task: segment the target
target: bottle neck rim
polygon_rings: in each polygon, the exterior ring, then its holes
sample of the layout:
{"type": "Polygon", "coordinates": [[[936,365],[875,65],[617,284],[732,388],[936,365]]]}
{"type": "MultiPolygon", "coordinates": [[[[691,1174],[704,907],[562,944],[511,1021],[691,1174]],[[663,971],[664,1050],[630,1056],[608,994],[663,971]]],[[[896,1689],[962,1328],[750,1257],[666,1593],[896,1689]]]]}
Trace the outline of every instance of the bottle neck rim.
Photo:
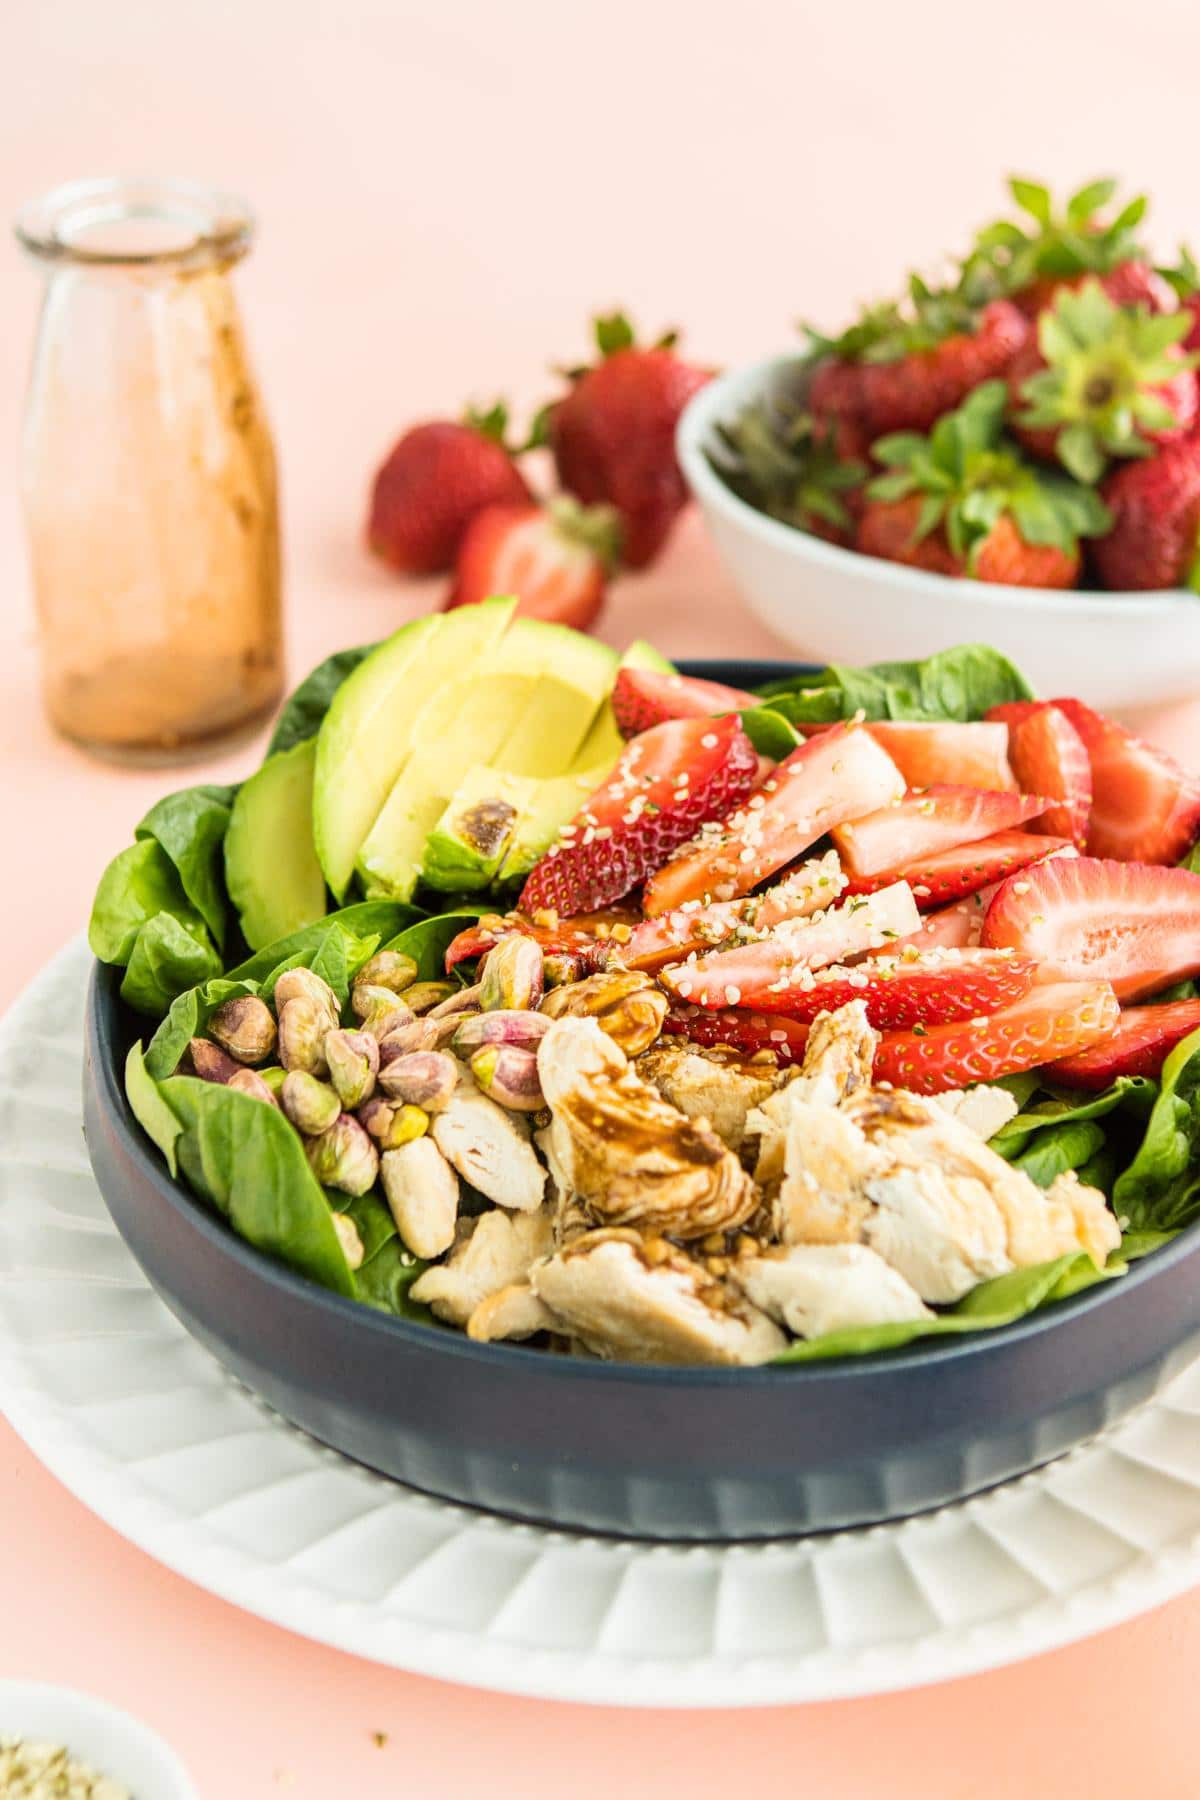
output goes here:
{"type": "Polygon", "coordinates": [[[188,269],[237,261],[252,247],[255,221],[246,203],[234,194],[184,180],[115,176],[68,182],[29,202],[14,220],[15,235],[23,250],[41,264],[136,269],[188,269]]]}

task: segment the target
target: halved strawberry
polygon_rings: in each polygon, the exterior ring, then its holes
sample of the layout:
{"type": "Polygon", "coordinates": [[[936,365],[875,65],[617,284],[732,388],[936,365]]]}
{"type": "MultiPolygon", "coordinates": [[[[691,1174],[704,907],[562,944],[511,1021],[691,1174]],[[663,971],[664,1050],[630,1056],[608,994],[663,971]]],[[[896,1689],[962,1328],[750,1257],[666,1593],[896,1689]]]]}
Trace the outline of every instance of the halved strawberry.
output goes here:
{"type": "Polygon", "coordinates": [[[991,1013],[1019,999],[1034,983],[1035,964],[1011,953],[976,949],[936,949],[926,952],[873,956],[851,968],[836,965],[806,972],[807,980],[780,993],[755,993],[754,1004],[765,1012],[783,1011],[792,1018],[811,1022],[820,1012],[835,1011],[852,1000],[864,1001],[870,1023],[878,1028],[896,1028],[945,1023],[991,1013]]]}
{"type": "Polygon", "coordinates": [[[1017,827],[1044,811],[1049,802],[1035,795],[1012,792],[990,792],[967,786],[938,786],[908,794],[877,811],[833,828],[832,838],[851,877],[869,875],[904,864],[914,864],[938,852],[974,842],[1017,827]]]}
{"type": "Polygon", "coordinates": [[[692,905],[640,922],[620,952],[620,959],[626,967],[650,971],[684,958],[692,949],[699,951],[719,944],[741,932],[760,933],[785,920],[805,916],[832,905],[847,886],[835,853],[804,863],[763,894],[704,907],[692,905]]]}
{"type": "Polygon", "coordinates": [[[897,765],[911,789],[944,783],[996,791],[1011,791],[1018,786],[1008,760],[1008,734],[999,724],[986,722],[871,721],[866,728],[897,765]]]}
{"type": "Polygon", "coordinates": [[[1200,778],[1182,768],[1169,754],[1074,698],[1060,698],[1053,703],[1064,712],[1084,742],[1091,766],[1093,800],[1086,847],[1090,855],[1128,861],[1174,863],[1184,856],[1200,832],[1200,778]]]}
{"type": "Polygon", "coordinates": [[[1073,848],[1066,841],[1041,837],[1019,830],[1008,830],[967,845],[957,846],[904,865],[868,876],[852,878],[847,891],[850,895],[872,893],[899,880],[908,881],[922,912],[935,910],[1002,880],[1016,870],[1050,856],[1054,851],[1073,848]]]}
{"type": "Polygon", "coordinates": [[[685,1002],[673,1001],[662,1026],[663,1035],[681,1037],[702,1046],[725,1046],[749,1058],[768,1050],[784,1065],[801,1062],[810,1027],[807,1023],[778,1015],[745,1009],[705,1010],[685,1002]]]}
{"type": "Polygon", "coordinates": [[[783,922],[764,938],[739,944],[669,966],[660,973],[661,983],[681,998],[710,1008],[736,1007],[741,1004],[774,1012],[791,1012],[791,999],[807,990],[813,971],[905,935],[916,927],[918,914],[910,892],[902,882],[873,896],[853,901],[812,917],[783,922]]]}
{"type": "Polygon", "coordinates": [[[998,1079],[1085,1050],[1111,1036],[1119,1016],[1119,1004],[1110,986],[1103,980],[1035,985],[1013,1004],[989,1016],[910,1031],[885,1033],[875,1058],[875,1079],[921,1093],[931,1094],[998,1079]]]}
{"type": "Polygon", "coordinates": [[[1086,857],[1052,858],[1007,880],[991,903],[984,925],[983,943],[991,947],[1010,947],[1037,960],[1047,981],[1075,981],[1094,977],[1108,981],[1121,999],[1137,999],[1200,971],[1200,875],[1181,868],[1167,868],[1086,857]]]}
{"type": "Polygon", "coordinates": [[[998,706],[989,712],[988,719],[1006,722],[1009,732],[1009,760],[1022,791],[1050,796],[1059,803],[1048,807],[1029,828],[1037,833],[1068,838],[1082,849],[1085,845],[1092,803],[1092,777],[1089,756],[1082,738],[1064,711],[1052,703],[1021,702],[998,706]]]}
{"type": "Polygon", "coordinates": [[[1168,1055],[1181,1040],[1200,1029],[1200,997],[1162,1004],[1123,1009],[1114,1034],[1099,1045],[1050,1065],[1046,1076],[1067,1085],[1101,1092],[1120,1076],[1158,1076],[1168,1055]]]}
{"type": "Polygon", "coordinates": [[[758,698],[748,692],[708,680],[626,666],[618,670],[610,701],[618,728],[628,738],[670,719],[708,717],[760,706],[758,698]]]}
{"type": "Polygon", "coordinates": [[[696,844],[661,870],[647,883],[643,904],[647,916],[657,916],[695,900],[705,904],[744,895],[799,855],[835,825],[879,808],[904,793],[904,782],[893,762],[858,724],[849,722],[805,742],[782,761],[747,803],[718,824],[706,824],[696,844]]]}
{"type": "Polygon", "coordinates": [[[666,722],[630,741],[609,777],[528,876],[519,901],[525,911],[552,908],[563,917],[604,907],[623,896],[659,867],[708,820],[721,815],[747,797],[757,764],[755,753],[735,714],[716,720],[706,718],[666,722]]]}

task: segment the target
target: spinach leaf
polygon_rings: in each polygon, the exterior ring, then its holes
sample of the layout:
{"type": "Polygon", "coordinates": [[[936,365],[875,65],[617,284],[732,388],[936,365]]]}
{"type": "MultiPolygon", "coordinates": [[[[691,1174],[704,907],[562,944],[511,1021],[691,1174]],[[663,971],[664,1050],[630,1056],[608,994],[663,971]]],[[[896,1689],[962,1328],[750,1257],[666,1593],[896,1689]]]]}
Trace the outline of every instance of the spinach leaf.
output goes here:
{"type": "Polygon", "coordinates": [[[150,919],[165,911],[181,921],[203,929],[202,916],[190,906],[173,863],[156,839],[142,839],[117,854],[103,872],[94,898],[88,931],[88,941],[94,955],[102,962],[127,965],[140,929],[150,919]]]}
{"type": "MultiPolygon", "coordinates": [[[[990,1146],[1008,1160],[1015,1161],[1026,1151],[1037,1133],[1076,1122],[1099,1119],[1120,1108],[1126,1108],[1138,1116],[1147,1116],[1157,1094],[1157,1083],[1142,1077],[1120,1077],[1105,1091],[1085,1098],[1063,1089],[1051,1090],[1045,1098],[1024,1104],[1021,1111],[991,1138],[990,1146]]],[[[1038,1091],[1040,1081],[1035,1083],[1034,1092],[1038,1091]]]]}
{"type": "Polygon", "coordinates": [[[868,719],[939,720],[967,721],[981,718],[993,705],[1035,697],[1027,681],[1007,658],[987,645],[966,645],[942,651],[920,661],[875,664],[859,669],[833,664],[815,678],[798,684],[784,682],[772,684],[761,691],[768,705],[794,723],[820,723],[850,717],[861,710],[868,719]]]}
{"type": "Polygon", "coordinates": [[[1080,1184],[1097,1189],[1111,1200],[1113,1189],[1120,1165],[1118,1157],[1114,1149],[1105,1142],[1084,1162],[1076,1167],[1080,1184]]]}
{"type": "Polygon", "coordinates": [[[323,944],[331,927],[336,925],[354,937],[373,935],[385,942],[421,916],[418,910],[404,903],[388,900],[370,900],[347,906],[263,948],[228,972],[231,979],[261,982],[292,962],[308,962],[323,944]]]}
{"type": "Polygon", "coordinates": [[[1184,858],[1180,866],[1192,872],[1200,873],[1200,838],[1198,838],[1188,855],[1184,858]]]}
{"type": "Polygon", "coordinates": [[[268,747],[267,756],[272,756],[316,735],[335,693],[347,677],[376,646],[376,644],[336,652],[318,665],[296,689],[284,704],[268,747]]]}
{"type": "Polygon", "coordinates": [[[1037,1133],[1031,1146],[1012,1159],[1013,1166],[1023,1172],[1040,1187],[1049,1188],[1058,1177],[1069,1170],[1078,1169],[1103,1149],[1106,1141],[1104,1129],[1094,1121],[1077,1119],[1058,1123],[1037,1133]]]}
{"type": "Polygon", "coordinates": [[[445,975],[445,953],[452,939],[469,924],[481,917],[481,908],[467,907],[425,919],[412,924],[385,943],[384,948],[400,952],[412,957],[417,963],[419,980],[443,979],[445,975]]]}
{"type": "Polygon", "coordinates": [[[327,924],[325,930],[306,951],[292,954],[271,971],[261,984],[261,992],[269,999],[273,998],[276,983],[285,971],[299,965],[309,967],[330,985],[343,1008],[346,1003],[354,976],[379,947],[380,938],[377,932],[362,937],[337,923],[327,924]]]}
{"type": "Polygon", "coordinates": [[[256,982],[239,981],[217,975],[177,996],[149,1043],[145,1058],[146,1071],[154,1081],[161,1081],[175,1073],[192,1038],[202,1034],[211,1013],[226,1000],[256,994],[259,990],[256,982]]]}
{"type": "Polygon", "coordinates": [[[765,706],[742,711],[740,717],[741,723],[756,752],[775,761],[781,761],[802,742],[799,735],[781,712],[765,706]]]}
{"type": "Polygon", "coordinates": [[[1163,1065],[1160,1090],[1137,1155],[1114,1184],[1113,1207],[1134,1231],[1175,1231],[1200,1215],[1200,1030],[1179,1043],[1163,1065]]]}
{"type": "Polygon", "coordinates": [[[151,839],[159,843],[174,866],[187,899],[203,919],[218,946],[223,945],[226,915],[226,897],[222,859],[222,848],[235,789],[203,784],[167,795],[152,807],[134,830],[137,840],[151,839]]]}
{"type": "Polygon", "coordinates": [[[125,1090],[131,1109],[143,1129],[164,1155],[172,1176],[177,1174],[176,1140],[183,1129],[182,1124],[163,1098],[155,1081],[147,1071],[140,1041],[131,1046],[125,1065],[125,1090]]]}
{"type": "Polygon", "coordinates": [[[356,1287],[333,1224],[331,1208],[308,1163],[299,1136],[277,1108],[232,1089],[186,1076],[172,1076],[160,1084],[161,1097],[183,1126],[175,1144],[179,1166],[190,1186],[218,1209],[242,1238],[326,1287],[352,1298],[356,1287]]]}
{"type": "Polygon", "coordinates": [[[1074,1252],[1033,1267],[1015,1270],[974,1287],[953,1309],[928,1318],[844,1329],[794,1343],[772,1361],[782,1365],[837,1356],[860,1355],[901,1347],[917,1339],[1001,1327],[1037,1308],[1124,1272],[1127,1264],[1122,1250],[1110,1256],[1104,1270],[1098,1270],[1085,1252],[1074,1252]]]}
{"type": "MultiPolygon", "coordinates": [[[[1200,982],[1194,979],[1186,979],[1177,982],[1155,994],[1139,1004],[1162,1004],[1200,997],[1200,982]]],[[[1200,873],[1200,863],[1196,866],[1200,873]]]]}
{"type": "Polygon", "coordinates": [[[364,1261],[354,1273],[356,1296],[363,1303],[393,1314],[418,1319],[433,1320],[428,1308],[408,1298],[408,1290],[428,1265],[409,1252],[400,1239],[388,1206],[374,1193],[352,1200],[330,1193],[330,1202],[354,1221],[364,1248],[364,1261]]]}
{"type": "Polygon", "coordinates": [[[122,998],[137,1011],[161,1019],[179,995],[220,972],[221,960],[202,923],[192,924],[165,910],[152,917],[139,929],[120,989],[122,998]]]}

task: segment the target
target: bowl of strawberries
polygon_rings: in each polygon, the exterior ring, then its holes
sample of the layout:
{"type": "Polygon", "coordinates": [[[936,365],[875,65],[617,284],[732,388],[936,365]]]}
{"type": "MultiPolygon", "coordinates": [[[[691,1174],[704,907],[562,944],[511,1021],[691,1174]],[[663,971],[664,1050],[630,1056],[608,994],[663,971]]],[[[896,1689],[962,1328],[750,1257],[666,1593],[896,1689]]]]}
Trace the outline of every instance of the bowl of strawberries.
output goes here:
{"type": "Polygon", "coordinates": [[[1090,182],[1057,211],[1046,188],[1015,179],[1010,187],[1022,217],[984,227],[949,283],[936,287],[913,275],[904,298],[871,306],[835,338],[809,331],[809,348],[728,373],[699,391],[679,421],[680,464],[727,563],[757,613],[789,641],[829,662],[854,663],[867,643],[876,657],[903,659],[969,638],[988,642],[1021,661],[1043,691],[1085,687],[1105,707],[1139,707],[1200,693],[1200,275],[1186,249],[1172,268],[1155,267],[1138,234],[1146,206],[1140,198],[1114,210],[1114,182],[1090,182]]]}

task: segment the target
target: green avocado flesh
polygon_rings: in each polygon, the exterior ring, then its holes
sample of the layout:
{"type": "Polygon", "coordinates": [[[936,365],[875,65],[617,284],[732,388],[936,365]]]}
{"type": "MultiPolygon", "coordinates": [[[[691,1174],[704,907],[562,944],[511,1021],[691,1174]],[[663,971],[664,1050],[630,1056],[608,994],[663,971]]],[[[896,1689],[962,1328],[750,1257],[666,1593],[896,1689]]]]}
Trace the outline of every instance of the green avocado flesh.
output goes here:
{"type": "Polygon", "coordinates": [[[224,844],[226,880],[230,898],[238,913],[243,936],[254,951],[321,918],[326,912],[326,883],[313,847],[311,821],[316,739],[310,739],[268,759],[238,790],[232,808],[224,844]]]}

